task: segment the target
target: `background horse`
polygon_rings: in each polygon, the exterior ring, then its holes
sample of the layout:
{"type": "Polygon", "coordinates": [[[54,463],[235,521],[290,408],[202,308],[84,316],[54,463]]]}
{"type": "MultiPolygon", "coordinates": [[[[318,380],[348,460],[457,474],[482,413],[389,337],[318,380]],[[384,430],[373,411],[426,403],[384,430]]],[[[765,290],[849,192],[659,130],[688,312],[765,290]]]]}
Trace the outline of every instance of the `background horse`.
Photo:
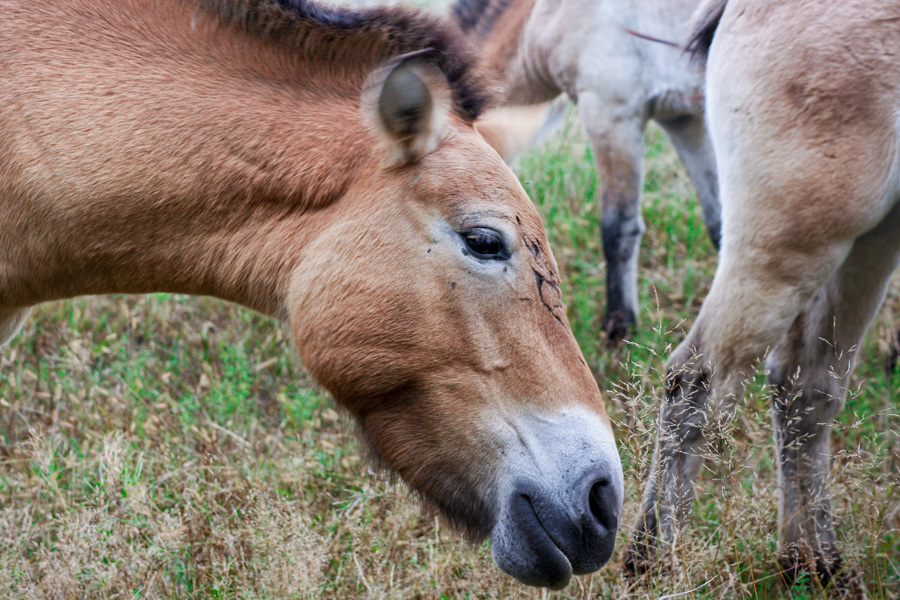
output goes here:
{"type": "Polygon", "coordinates": [[[715,162],[703,115],[703,74],[679,50],[634,36],[633,31],[664,39],[684,39],[698,0],[655,0],[651,3],[616,0],[458,0],[453,9],[458,24],[480,49],[480,62],[502,82],[501,109],[490,111],[477,123],[478,129],[506,159],[545,124],[547,103],[563,93],[576,104],[591,143],[599,179],[602,212],[601,229],[607,269],[607,307],[602,326],[610,343],[625,337],[639,314],[638,281],[638,252],[645,225],[640,210],[644,148],[643,135],[648,119],[656,120],[669,136],[696,190],[713,243],[718,247],[720,223],[715,162]]]}
{"type": "Polygon", "coordinates": [[[657,452],[645,488],[643,508],[625,564],[638,572],[651,565],[658,543],[668,547],[690,507],[706,430],[719,416],[730,417],[759,358],[767,356],[779,482],[779,560],[789,576],[808,570],[825,582],[840,569],[828,488],[831,422],[844,405],[859,344],[885,296],[889,279],[900,260],[900,123],[900,76],[895,58],[900,51],[900,9],[894,3],[716,0],[706,7],[689,46],[701,58],[707,53],[707,109],[720,177],[723,225],[720,259],[712,287],[689,334],[669,359],[668,389],[662,401],[657,452]]]}

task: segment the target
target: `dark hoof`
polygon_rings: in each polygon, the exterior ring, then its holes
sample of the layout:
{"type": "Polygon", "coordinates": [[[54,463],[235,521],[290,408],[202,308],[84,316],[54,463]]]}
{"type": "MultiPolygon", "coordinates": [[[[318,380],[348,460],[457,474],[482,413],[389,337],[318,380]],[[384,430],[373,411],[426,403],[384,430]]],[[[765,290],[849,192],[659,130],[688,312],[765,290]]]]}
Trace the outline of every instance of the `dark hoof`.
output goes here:
{"type": "Polygon", "coordinates": [[[653,570],[656,565],[655,554],[649,546],[632,542],[624,552],[623,565],[627,577],[632,578],[638,578],[653,570]]]}
{"type": "Polygon", "coordinates": [[[888,379],[891,379],[893,375],[897,370],[898,366],[898,360],[900,360],[900,329],[894,331],[890,347],[889,355],[885,360],[885,374],[888,379]]]}
{"type": "Polygon", "coordinates": [[[863,580],[862,573],[856,571],[851,567],[844,566],[839,553],[833,549],[822,553],[816,556],[811,556],[795,548],[784,553],[779,557],[778,562],[782,569],[782,577],[785,584],[790,586],[805,581],[811,586],[822,589],[827,597],[837,600],[868,600],[867,590],[863,580]]]}
{"type": "Polygon", "coordinates": [[[634,533],[631,541],[624,553],[623,560],[623,566],[627,575],[631,578],[637,578],[652,570],[658,570],[658,549],[656,535],[657,530],[655,516],[651,514],[644,517],[645,522],[639,524],[634,533]]]}
{"type": "Polygon", "coordinates": [[[605,315],[603,322],[603,328],[606,335],[607,346],[612,347],[618,346],[624,339],[628,338],[634,324],[636,320],[634,315],[624,311],[614,311],[605,315]]]}
{"type": "Polygon", "coordinates": [[[708,229],[709,236],[712,244],[718,253],[721,249],[721,232],[719,227],[712,229],[708,229]]]}
{"type": "Polygon", "coordinates": [[[778,558],[778,562],[781,568],[781,575],[785,585],[792,585],[801,580],[806,576],[810,582],[816,582],[825,587],[834,579],[835,583],[839,583],[842,564],[840,554],[834,549],[818,553],[799,548],[791,548],[782,552],[778,558]]]}
{"type": "Polygon", "coordinates": [[[863,573],[859,572],[853,572],[847,567],[835,574],[829,589],[829,597],[842,600],[868,600],[868,596],[867,589],[863,580],[863,573]]]}

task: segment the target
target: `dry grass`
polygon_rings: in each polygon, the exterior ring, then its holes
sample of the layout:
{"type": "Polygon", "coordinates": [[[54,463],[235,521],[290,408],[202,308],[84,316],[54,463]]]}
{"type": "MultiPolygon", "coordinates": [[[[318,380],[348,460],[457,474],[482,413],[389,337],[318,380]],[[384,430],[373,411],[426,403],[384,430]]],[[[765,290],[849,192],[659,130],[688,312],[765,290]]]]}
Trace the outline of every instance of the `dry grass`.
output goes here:
{"type": "MultiPolygon", "coordinates": [[[[609,352],[598,338],[604,272],[600,247],[596,182],[582,133],[571,122],[550,144],[522,160],[519,173],[545,216],[565,280],[565,293],[574,329],[604,390],[614,419],[626,474],[625,522],[613,562],[594,576],[577,579],[559,595],[526,588],[499,573],[492,564],[487,544],[472,549],[430,515],[422,514],[403,487],[369,471],[351,426],[309,382],[278,325],[245,310],[213,300],[172,296],[89,298],[42,306],[0,360],[0,598],[546,598],[682,597],[687,598],[815,598],[829,593],[806,585],[784,586],[774,561],[776,488],[765,389],[756,381],[737,418],[713,436],[694,512],[665,571],[629,583],[618,564],[648,466],[664,357],[690,323],[711,280],[715,262],[684,175],[658,131],[651,132],[645,207],[648,228],[641,261],[642,327],[631,345],[609,352]]],[[[836,430],[833,493],[841,549],[850,568],[862,576],[871,599],[900,597],[900,524],[897,378],[886,380],[880,368],[900,305],[900,291],[896,284],[861,353],[856,389],[836,430]]]]}

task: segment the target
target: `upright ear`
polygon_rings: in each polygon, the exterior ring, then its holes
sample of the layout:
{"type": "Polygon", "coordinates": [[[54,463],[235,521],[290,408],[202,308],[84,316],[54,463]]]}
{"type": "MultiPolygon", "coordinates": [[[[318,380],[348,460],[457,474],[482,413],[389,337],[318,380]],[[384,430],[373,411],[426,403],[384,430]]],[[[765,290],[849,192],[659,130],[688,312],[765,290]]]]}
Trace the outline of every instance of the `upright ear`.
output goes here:
{"type": "Polygon", "coordinates": [[[363,108],[369,121],[373,123],[388,150],[390,162],[397,165],[416,161],[436,148],[444,135],[451,102],[451,93],[445,77],[436,67],[416,59],[402,59],[370,74],[363,94],[363,108]]]}

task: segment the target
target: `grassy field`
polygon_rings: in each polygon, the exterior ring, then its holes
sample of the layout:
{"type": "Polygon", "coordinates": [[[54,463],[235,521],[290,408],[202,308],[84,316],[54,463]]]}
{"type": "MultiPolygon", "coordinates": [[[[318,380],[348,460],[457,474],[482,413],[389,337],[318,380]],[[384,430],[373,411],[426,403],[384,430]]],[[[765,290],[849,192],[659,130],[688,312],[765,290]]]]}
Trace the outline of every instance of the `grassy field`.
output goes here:
{"type": "MultiPolygon", "coordinates": [[[[564,592],[551,594],[519,585],[493,567],[488,543],[472,548],[431,515],[421,513],[404,486],[369,470],[352,425],[308,379],[280,324],[216,300],[173,296],[87,298],[41,306],[15,341],[0,353],[0,598],[163,598],[167,599],[334,598],[816,598],[829,593],[804,585],[784,586],[774,563],[776,490],[766,393],[758,377],[738,416],[712,444],[714,458],[702,472],[695,508],[669,569],[632,583],[621,572],[621,558],[648,465],[665,357],[691,323],[710,284],[716,260],[691,189],[670,147],[657,129],[649,131],[644,207],[647,228],[641,255],[641,325],[631,344],[610,351],[598,336],[604,304],[604,264],[601,250],[597,182],[583,133],[572,117],[557,135],[519,162],[519,175],[544,216],[564,280],[564,294],[573,328],[605,395],[614,423],[626,474],[625,516],[615,557],[599,574],[574,580],[564,592]]],[[[834,434],[833,492],[840,545],[848,567],[864,581],[871,599],[900,597],[900,455],[899,376],[889,381],[881,370],[892,328],[900,322],[900,286],[896,285],[862,348],[853,394],[834,434]]]]}

